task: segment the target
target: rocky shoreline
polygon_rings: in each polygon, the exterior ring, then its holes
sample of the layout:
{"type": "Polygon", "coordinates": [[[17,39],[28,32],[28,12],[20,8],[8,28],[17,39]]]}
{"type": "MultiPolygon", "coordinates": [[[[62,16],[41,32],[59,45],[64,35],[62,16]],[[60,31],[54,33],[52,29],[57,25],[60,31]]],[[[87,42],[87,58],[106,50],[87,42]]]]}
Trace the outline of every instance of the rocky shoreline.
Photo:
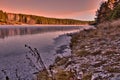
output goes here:
{"type": "Polygon", "coordinates": [[[88,30],[81,31],[79,34],[76,34],[72,36],[72,42],[71,46],[72,52],[74,57],[73,57],[75,62],[79,65],[79,71],[82,71],[83,73],[83,75],[82,80],[120,80],[120,24],[119,22],[120,20],[117,20],[117,21],[102,23],[98,25],[96,29],[88,30]],[[87,79],[83,79],[87,76],[86,75],[90,77],[87,79]]]}
{"type": "MultiPolygon", "coordinates": [[[[78,33],[73,34],[71,35],[72,37],[70,46],[72,51],[72,53],[70,56],[59,58],[58,56],[56,59],[54,65],[51,66],[51,71],[53,72],[55,80],[120,80],[120,43],[120,27],[117,20],[113,22],[110,22],[99,24],[96,29],[92,29],[86,30],[86,29],[78,33]]],[[[47,80],[51,80],[53,79],[49,79],[47,80]]]]}

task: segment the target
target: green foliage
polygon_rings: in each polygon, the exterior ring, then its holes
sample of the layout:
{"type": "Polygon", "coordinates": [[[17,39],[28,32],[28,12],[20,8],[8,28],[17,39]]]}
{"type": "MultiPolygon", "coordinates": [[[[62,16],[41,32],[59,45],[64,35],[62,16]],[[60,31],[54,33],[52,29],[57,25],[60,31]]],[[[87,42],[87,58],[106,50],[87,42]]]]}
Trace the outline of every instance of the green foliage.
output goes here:
{"type": "Polygon", "coordinates": [[[108,3],[107,2],[103,2],[100,7],[101,8],[97,11],[97,15],[95,16],[97,16],[96,21],[98,23],[105,22],[103,21],[109,20],[109,16],[111,15],[111,11],[113,11],[108,7],[108,3]]]}
{"type": "Polygon", "coordinates": [[[114,3],[110,2],[113,0],[108,0],[108,2],[103,2],[100,7],[101,8],[97,11],[97,15],[95,16],[97,16],[96,21],[97,23],[101,23],[101,22],[113,20],[118,19],[120,18],[120,1],[115,1],[114,3]],[[112,8],[109,6],[113,6],[113,8],[112,8]]]}
{"type": "Polygon", "coordinates": [[[116,19],[120,18],[120,4],[116,6],[112,12],[111,17],[111,19],[116,19]]]}

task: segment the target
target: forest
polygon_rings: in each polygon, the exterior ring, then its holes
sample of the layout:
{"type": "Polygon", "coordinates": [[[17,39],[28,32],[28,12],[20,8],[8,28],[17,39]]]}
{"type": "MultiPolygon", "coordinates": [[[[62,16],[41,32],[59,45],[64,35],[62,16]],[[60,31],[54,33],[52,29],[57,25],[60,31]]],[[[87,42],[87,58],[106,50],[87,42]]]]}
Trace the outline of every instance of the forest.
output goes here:
{"type": "Polygon", "coordinates": [[[0,11],[0,23],[3,24],[49,24],[64,25],[80,25],[87,24],[91,24],[95,21],[85,21],[70,19],[63,19],[55,18],[51,18],[40,16],[33,15],[21,14],[8,13],[4,12],[1,10],[0,11]]]}

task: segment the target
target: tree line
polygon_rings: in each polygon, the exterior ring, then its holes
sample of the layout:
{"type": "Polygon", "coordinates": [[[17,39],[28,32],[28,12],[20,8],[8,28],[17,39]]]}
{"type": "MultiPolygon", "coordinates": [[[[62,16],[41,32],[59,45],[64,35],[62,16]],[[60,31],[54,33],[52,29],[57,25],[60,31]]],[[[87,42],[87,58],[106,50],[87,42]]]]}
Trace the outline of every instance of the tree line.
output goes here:
{"type": "Polygon", "coordinates": [[[69,25],[74,25],[77,24],[75,25],[79,24],[77,25],[82,24],[90,24],[94,22],[92,21],[85,21],[70,19],[63,19],[55,18],[51,18],[40,16],[33,15],[19,14],[9,13],[3,12],[1,9],[0,12],[0,22],[3,23],[7,24],[10,23],[14,23],[12,24],[17,23],[15,24],[19,23],[32,24],[54,24],[69,25]]]}

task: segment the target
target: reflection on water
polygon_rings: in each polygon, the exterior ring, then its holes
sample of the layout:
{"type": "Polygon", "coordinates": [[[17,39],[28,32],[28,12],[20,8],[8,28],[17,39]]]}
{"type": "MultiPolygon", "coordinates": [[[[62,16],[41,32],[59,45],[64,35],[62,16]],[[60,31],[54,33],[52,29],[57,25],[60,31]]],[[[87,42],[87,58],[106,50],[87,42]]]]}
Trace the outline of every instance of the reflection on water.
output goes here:
{"type": "Polygon", "coordinates": [[[81,27],[76,26],[72,27],[74,26],[69,26],[63,27],[65,26],[61,26],[57,27],[17,27],[19,28],[16,27],[12,28],[14,27],[0,28],[0,38],[4,39],[6,37],[10,36],[21,35],[34,34],[42,33],[49,32],[62,31],[71,30],[75,29],[79,29],[81,27]]]}
{"type": "MultiPolygon", "coordinates": [[[[4,76],[1,71],[3,69],[7,70],[9,76],[11,76],[11,80],[17,80],[14,77],[14,71],[17,67],[19,74],[20,74],[24,77],[28,76],[26,80],[32,80],[28,78],[30,78],[33,72],[31,68],[32,67],[28,67],[28,62],[26,60],[25,56],[27,51],[24,46],[26,44],[27,44],[33,47],[33,48],[37,48],[41,54],[42,58],[45,63],[46,64],[50,64],[51,62],[50,60],[52,59],[55,53],[55,46],[56,48],[55,39],[60,35],[62,35],[66,33],[75,32],[82,28],[75,26],[77,27],[69,26],[61,26],[57,27],[57,26],[55,27],[6,27],[0,28],[0,80],[3,80],[3,76],[4,76]],[[35,35],[32,35],[33,34],[35,35]]],[[[57,43],[60,43],[61,41],[62,40],[57,40],[57,43]]],[[[63,39],[62,44],[64,41],[63,39]]],[[[67,40],[66,41],[67,43],[67,40]]]]}

